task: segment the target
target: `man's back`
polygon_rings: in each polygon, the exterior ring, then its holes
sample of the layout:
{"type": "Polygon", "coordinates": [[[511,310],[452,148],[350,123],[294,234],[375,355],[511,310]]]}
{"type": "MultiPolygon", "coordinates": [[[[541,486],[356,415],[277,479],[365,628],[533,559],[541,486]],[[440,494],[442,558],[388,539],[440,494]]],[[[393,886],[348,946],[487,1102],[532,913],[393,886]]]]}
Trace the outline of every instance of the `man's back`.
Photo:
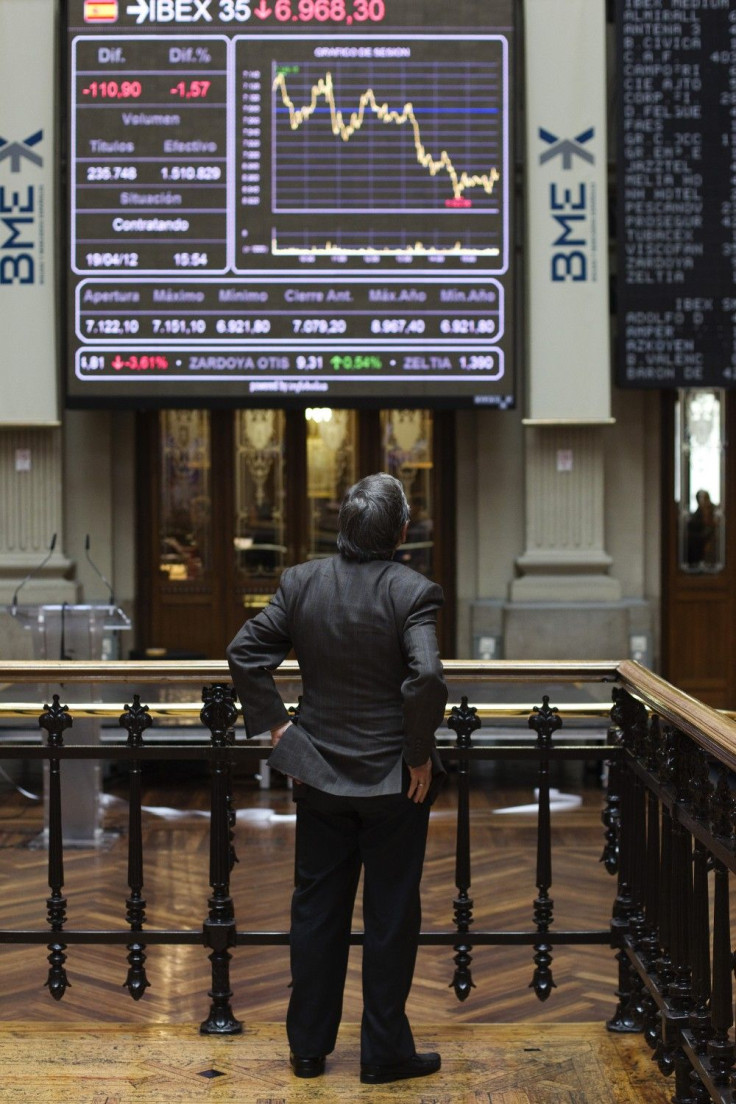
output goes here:
{"type": "Polygon", "coordinates": [[[436,613],[442,602],[441,588],[411,569],[390,560],[353,561],[337,556],[301,564],[284,572],[277,596],[258,618],[246,623],[228,652],[240,691],[247,728],[251,735],[270,725],[273,703],[262,699],[264,666],[277,666],[292,644],[302,671],[303,689],[298,731],[287,733],[284,744],[272,755],[272,765],[283,770],[290,761],[294,775],[309,774],[305,780],[329,792],[375,794],[400,790],[401,751],[411,763],[413,749],[426,760],[431,747],[431,736],[441,720],[446,697],[435,637],[436,613]]]}
{"type": "Polygon", "coordinates": [[[390,561],[359,563],[336,556],[297,567],[284,580],[294,647],[305,682],[301,718],[306,728],[322,728],[338,736],[337,728],[363,737],[378,733],[399,737],[403,729],[403,702],[401,687],[408,673],[403,629],[414,605],[422,600],[426,622],[433,621],[436,609],[442,600],[439,588],[410,569],[390,561]]]}

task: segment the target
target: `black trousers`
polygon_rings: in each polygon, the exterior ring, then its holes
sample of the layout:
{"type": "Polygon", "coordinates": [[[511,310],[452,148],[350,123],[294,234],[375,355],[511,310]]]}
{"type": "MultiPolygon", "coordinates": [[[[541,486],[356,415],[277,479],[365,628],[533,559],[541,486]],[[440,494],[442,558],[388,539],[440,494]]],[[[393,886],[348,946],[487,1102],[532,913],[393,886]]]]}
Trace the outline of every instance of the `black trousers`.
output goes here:
{"type": "Polygon", "coordinates": [[[341,1018],[352,915],[361,866],[364,870],[363,910],[365,934],[362,965],[363,1011],[361,1030],[361,1061],[366,1064],[393,1064],[414,1055],[415,1047],[405,1008],[413,977],[421,919],[419,888],[425,851],[430,804],[416,804],[402,794],[367,798],[339,797],[302,785],[294,786],[297,806],[296,847],[296,885],[292,901],[290,949],[292,978],[292,992],[287,1015],[287,1032],[292,1053],[304,1057],[328,1054],[333,1051],[341,1018]]]}

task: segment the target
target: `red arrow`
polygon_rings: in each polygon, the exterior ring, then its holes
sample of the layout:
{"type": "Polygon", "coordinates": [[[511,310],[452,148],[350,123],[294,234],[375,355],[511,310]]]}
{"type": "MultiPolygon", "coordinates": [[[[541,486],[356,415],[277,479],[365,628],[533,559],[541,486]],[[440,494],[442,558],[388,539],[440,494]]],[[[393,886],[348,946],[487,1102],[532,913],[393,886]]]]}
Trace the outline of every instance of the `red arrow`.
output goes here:
{"type": "Polygon", "coordinates": [[[271,13],[271,9],[266,6],[265,0],[260,0],[258,7],[254,8],[254,15],[262,19],[266,19],[271,13]]]}

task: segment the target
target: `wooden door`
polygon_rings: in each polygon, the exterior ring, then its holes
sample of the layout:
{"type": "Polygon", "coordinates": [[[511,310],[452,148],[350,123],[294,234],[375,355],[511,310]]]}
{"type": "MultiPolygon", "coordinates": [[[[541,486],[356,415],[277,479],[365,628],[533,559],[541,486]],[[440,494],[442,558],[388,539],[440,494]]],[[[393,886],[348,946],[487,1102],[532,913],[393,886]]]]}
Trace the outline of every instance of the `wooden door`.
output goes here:
{"type": "Polygon", "coordinates": [[[664,675],[678,687],[716,708],[736,708],[736,672],[734,668],[734,614],[736,607],[736,451],[725,442],[736,442],[736,404],[732,395],[722,392],[693,391],[663,394],[663,499],[662,642],[664,675]],[[705,447],[705,463],[699,463],[695,454],[705,447]]]}
{"type": "Polygon", "coordinates": [[[223,601],[223,540],[217,539],[214,519],[222,517],[228,493],[226,468],[221,461],[218,417],[205,410],[150,412],[138,418],[138,553],[137,557],[138,637],[142,648],[154,657],[161,652],[194,657],[217,655],[221,626],[216,615],[223,601]]]}
{"type": "Polygon", "coordinates": [[[218,658],[243,621],[267,605],[285,566],[334,551],[338,505],[346,488],[367,473],[387,469],[403,481],[412,509],[412,527],[401,559],[443,584],[447,598],[439,629],[443,655],[454,655],[454,417],[450,412],[315,410],[305,412],[268,410],[230,411],[181,410],[149,412],[139,416],[138,619],[139,652],[218,658]]]}

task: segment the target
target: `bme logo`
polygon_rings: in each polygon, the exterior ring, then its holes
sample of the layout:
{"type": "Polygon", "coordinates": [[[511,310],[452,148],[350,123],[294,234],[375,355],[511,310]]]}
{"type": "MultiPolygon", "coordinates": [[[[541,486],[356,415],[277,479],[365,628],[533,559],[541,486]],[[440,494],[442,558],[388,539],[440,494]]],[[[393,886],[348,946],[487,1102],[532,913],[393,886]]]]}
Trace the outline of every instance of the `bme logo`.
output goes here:
{"type": "MultiPolygon", "coordinates": [[[[34,284],[36,276],[36,255],[38,232],[37,221],[43,193],[43,187],[14,181],[10,186],[0,185],[0,286],[14,284],[34,284]]],[[[39,130],[21,142],[11,142],[0,136],[0,170],[7,166],[12,174],[20,174],[27,163],[40,168],[43,164],[43,158],[32,149],[43,140],[43,131],[39,130]]]]}
{"type": "MultiPolygon", "coordinates": [[[[548,204],[549,214],[555,225],[553,232],[551,263],[551,278],[553,282],[580,282],[595,278],[595,270],[591,263],[594,222],[593,204],[595,196],[594,183],[583,181],[568,182],[561,179],[549,183],[548,204]]],[[[573,172],[578,166],[577,161],[590,164],[595,164],[594,155],[584,147],[595,135],[595,128],[590,128],[573,139],[563,139],[540,127],[538,136],[550,148],[539,155],[539,165],[555,163],[554,167],[564,172],[573,172]]]]}
{"type": "Polygon", "coordinates": [[[11,171],[17,174],[21,169],[21,163],[24,158],[40,167],[43,163],[42,158],[28,147],[36,146],[42,139],[44,132],[38,131],[21,142],[8,143],[6,139],[0,137],[0,161],[9,160],[11,171]]]}

